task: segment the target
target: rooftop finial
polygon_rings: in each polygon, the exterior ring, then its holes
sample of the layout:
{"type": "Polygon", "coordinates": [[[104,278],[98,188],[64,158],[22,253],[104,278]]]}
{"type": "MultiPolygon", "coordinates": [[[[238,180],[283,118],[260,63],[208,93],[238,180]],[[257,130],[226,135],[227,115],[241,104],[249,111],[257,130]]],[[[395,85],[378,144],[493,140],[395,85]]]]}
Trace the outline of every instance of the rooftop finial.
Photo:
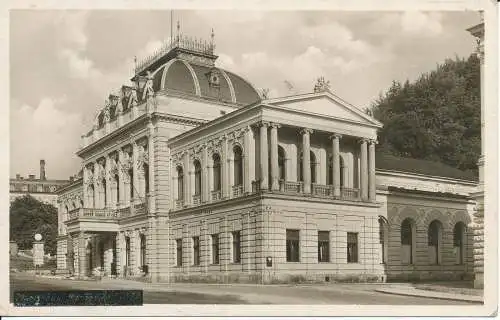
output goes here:
{"type": "Polygon", "coordinates": [[[214,35],[214,30],[212,27],[211,34],[211,47],[212,51],[213,51],[215,47],[214,41],[215,33],[214,35]]]}
{"type": "Polygon", "coordinates": [[[137,74],[138,65],[137,64],[137,56],[134,56],[134,73],[137,74]]]}

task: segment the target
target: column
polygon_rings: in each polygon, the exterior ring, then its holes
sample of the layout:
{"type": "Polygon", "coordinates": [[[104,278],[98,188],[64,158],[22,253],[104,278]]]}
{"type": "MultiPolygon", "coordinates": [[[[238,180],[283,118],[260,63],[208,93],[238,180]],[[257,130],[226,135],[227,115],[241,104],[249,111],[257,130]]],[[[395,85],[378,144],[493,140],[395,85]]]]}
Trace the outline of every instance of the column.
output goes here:
{"type": "Polygon", "coordinates": [[[227,136],[223,136],[222,147],[221,168],[222,180],[222,184],[221,188],[222,194],[222,198],[225,199],[229,198],[229,197],[231,190],[231,186],[229,180],[229,161],[228,150],[228,141],[227,136]]]}
{"type": "Polygon", "coordinates": [[[88,194],[88,187],[89,183],[88,170],[86,166],[84,164],[83,169],[83,186],[82,190],[83,202],[84,200],[83,206],[84,208],[88,208],[89,207],[88,194]]]}
{"type": "Polygon", "coordinates": [[[124,262],[123,254],[125,249],[123,245],[123,232],[117,232],[116,235],[116,272],[118,277],[122,276],[123,274],[123,269],[125,261],[124,262]]]}
{"type": "Polygon", "coordinates": [[[118,184],[119,191],[118,194],[119,198],[118,205],[120,206],[125,205],[125,179],[125,175],[123,171],[123,164],[124,158],[123,151],[119,149],[118,154],[118,175],[119,179],[118,184]]]}
{"type": "Polygon", "coordinates": [[[376,142],[375,140],[371,140],[369,141],[368,150],[368,179],[369,191],[369,195],[368,197],[369,201],[375,201],[376,199],[376,177],[375,173],[376,169],[375,164],[375,146],[376,142]]]}
{"type": "Polygon", "coordinates": [[[360,145],[360,184],[361,199],[365,201],[367,200],[368,196],[368,173],[367,166],[368,162],[367,157],[367,139],[364,139],[364,138],[359,141],[360,145]]]}
{"type": "Polygon", "coordinates": [[[278,153],[278,131],[279,125],[275,123],[270,124],[271,129],[270,133],[270,137],[271,167],[271,190],[275,191],[279,190],[279,176],[278,153]]]}
{"type": "Polygon", "coordinates": [[[149,200],[148,209],[149,213],[155,212],[156,208],[155,203],[156,196],[155,195],[155,178],[154,176],[155,172],[154,163],[155,165],[154,156],[154,144],[153,139],[154,131],[154,127],[151,121],[148,124],[148,152],[149,160],[148,158],[149,167],[148,165],[149,171],[147,174],[149,174],[149,200]]]}
{"type": "Polygon", "coordinates": [[[138,146],[138,161],[136,161],[138,176],[138,186],[137,184],[138,197],[140,198],[140,202],[145,202],[146,193],[145,190],[145,176],[147,173],[144,169],[144,163],[143,158],[145,151],[145,150],[144,146],[140,146],[139,148],[138,146]]]}
{"type": "Polygon", "coordinates": [[[207,178],[208,184],[207,197],[207,201],[210,202],[212,201],[211,192],[212,192],[214,188],[213,169],[213,158],[209,157],[208,159],[207,166],[207,178]]]}
{"type": "Polygon", "coordinates": [[[98,178],[99,176],[99,164],[96,162],[93,163],[94,167],[94,172],[93,176],[94,186],[94,199],[92,199],[94,205],[91,207],[96,208],[100,208],[100,198],[101,180],[100,182],[98,178]]]}
{"type": "Polygon", "coordinates": [[[261,190],[266,190],[269,188],[268,175],[268,143],[267,132],[268,124],[265,122],[261,122],[260,125],[260,184],[261,190]]]}
{"type": "Polygon", "coordinates": [[[131,202],[132,204],[136,202],[138,198],[139,194],[138,195],[139,181],[139,175],[137,166],[138,154],[138,147],[135,141],[133,141],[132,144],[132,156],[133,162],[132,160],[133,180],[131,186],[133,189],[132,193],[133,197],[132,196],[131,202]]]}
{"type": "Polygon", "coordinates": [[[188,152],[184,152],[183,156],[184,168],[183,167],[184,173],[184,203],[187,205],[191,204],[192,200],[192,195],[190,186],[191,184],[191,168],[189,158],[189,154],[188,152]]]}
{"type": "Polygon", "coordinates": [[[233,196],[232,192],[232,188],[234,185],[234,154],[233,150],[229,150],[228,148],[228,157],[227,161],[228,167],[227,173],[228,171],[228,196],[231,197],[233,196]]]}
{"type": "Polygon", "coordinates": [[[130,245],[131,249],[130,256],[130,264],[132,275],[134,275],[138,273],[139,263],[140,246],[139,239],[139,234],[138,230],[134,230],[131,232],[130,241],[130,245]]]}
{"type": "Polygon", "coordinates": [[[302,136],[302,155],[303,159],[302,164],[304,189],[304,193],[311,193],[311,176],[310,153],[310,134],[314,131],[305,127],[301,132],[302,136]]]}
{"type": "Polygon", "coordinates": [[[112,190],[112,183],[113,179],[111,179],[110,173],[109,169],[111,168],[111,160],[109,156],[110,155],[106,155],[105,160],[105,173],[106,187],[104,191],[106,195],[105,197],[106,201],[107,202],[103,205],[107,208],[111,208],[114,207],[114,202],[113,198],[114,198],[112,190]]]}
{"type": "Polygon", "coordinates": [[[201,199],[202,203],[205,203],[209,201],[210,197],[210,188],[209,184],[208,167],[209,162],[208,159],[208,147],[205,143],[203,146],[202,157],[202,164],[201,162],[202,170],[202,176],[201,199]]]}
{"type": "Polygon", "coordinates": [[[85,232],[80,232],[78,235],[78,276],[80,279],[87,276],[86,271],[87,273],[86,263],[87,265],[86,248],[85,232]]]}
{"type": "Polygon", "coordinates": [[[250,193],[252,190],[252,181],[250,173],[250,158],[251,160],[250,154],[255,152],[251,150],[251,145],[250,139],[251,129],[248,125],[245,129],[244,137],[244,141],[243,170],[243,183],[244,193],[250,193]]]}
{"type": "Polygon", "coordinates": [[[339,141],[342,135],[338,134],[334,134],[330,137],[332,141],[332,162],[333,168],[332,172],[333,176],[332,179],[333,183],[334,197],[340,197],[340,152],[339,141]]]}

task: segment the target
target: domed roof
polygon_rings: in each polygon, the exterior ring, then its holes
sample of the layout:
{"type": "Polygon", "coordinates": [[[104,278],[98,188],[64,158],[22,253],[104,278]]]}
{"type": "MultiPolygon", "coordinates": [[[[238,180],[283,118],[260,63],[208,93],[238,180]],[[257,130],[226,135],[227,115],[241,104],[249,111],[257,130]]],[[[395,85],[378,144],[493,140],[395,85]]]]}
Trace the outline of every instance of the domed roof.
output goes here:
{"type": "Polygon", "coordinates": [[[175,58],[170,60],[152,72],[153,78],[153,88],[155,92],[161,92],[198,97],[205,99],[241,105],[246,105],[258,101],[260,97],[256,89],[247,81],[241,77],[231,72],[216,67],[212,65],[197,63],[179,58],[175,58]]]}

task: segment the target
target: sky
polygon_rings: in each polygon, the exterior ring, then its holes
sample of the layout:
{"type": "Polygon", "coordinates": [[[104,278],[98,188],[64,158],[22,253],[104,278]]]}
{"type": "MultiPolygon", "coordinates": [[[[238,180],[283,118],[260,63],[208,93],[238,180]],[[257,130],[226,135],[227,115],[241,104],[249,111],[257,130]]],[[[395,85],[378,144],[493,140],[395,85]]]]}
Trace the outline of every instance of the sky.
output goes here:
{"type": "MultiPolygon", "coordinates": [[[[401,81],[417,79],[421,74],[432,70],[447,58],[468,57],[475,49],[475,40],[465,29],[479,23],[479,14],[475,12],[423,12],[415,11],[393,12],[301,11],[203,11],[174,11],[174,27],[179,20],[181,34],[209,39],[213,27],[214,31],[218,66],[241,75],[259,89],[268,88],[271,98],[292,94],[311,92],[318,77],[322,76],[330,82],[331,91],[361,109],[368,108],[379,95],[389,88],[393,80],[401,81]]],[[[75,154],[79,147],[81,135],[91,129],[95,113],[103,107],[109,93],[128,83],[134,67],[134,56],[145,57],[161,45],[170,36],[171,12],[163,10],[112,10],[104,11],[12,10],[10,17],[10,176],[39,174],[39,159],[46,159],[46,174],[49,179],[67,179],[80,169],[81,161],[75,154]]]]}

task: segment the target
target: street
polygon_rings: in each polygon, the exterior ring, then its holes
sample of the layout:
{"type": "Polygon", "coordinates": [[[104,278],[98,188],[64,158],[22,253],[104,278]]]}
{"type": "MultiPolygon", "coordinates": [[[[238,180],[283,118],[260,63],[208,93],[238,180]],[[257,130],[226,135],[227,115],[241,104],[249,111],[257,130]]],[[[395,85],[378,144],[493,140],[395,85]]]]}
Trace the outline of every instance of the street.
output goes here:
{"type": "Polygon", "coordinates": [[[104,279],[100,281],[55,279],[34,276],[20,273],[10,275],[10,294],[12,302],[13,292],[17,290],[82,290],[115,289],[144,289],[143,304],[324,304],[351,304],[374,305],[468,305],[468,302],[451,301],[419,297],[400,296],[375,292],[374,290],[385,284],[340,284],[318,285],[271,285],[225,284],[218,285],[208,284],[153,284],[127,280],[115,279],[104,279]]]}

